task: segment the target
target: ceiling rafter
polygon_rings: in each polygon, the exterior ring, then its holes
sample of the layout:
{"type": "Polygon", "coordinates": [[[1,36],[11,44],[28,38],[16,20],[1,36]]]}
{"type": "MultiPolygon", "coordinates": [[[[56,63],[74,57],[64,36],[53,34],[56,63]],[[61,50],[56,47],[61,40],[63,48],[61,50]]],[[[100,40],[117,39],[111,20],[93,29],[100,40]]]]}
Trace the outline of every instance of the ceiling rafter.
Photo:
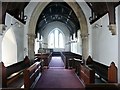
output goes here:
{"type": "Polygon", "coordinates": [[[110,22],[108,23],[112,24],[110,23],[115,24],[115,7],[120,4],[120,0],[119,2],[86,2],[87,4],[91,9],[91,17],[89,18],[90,20],[91,25],[93,23],[102,17],[106,14],[108,13],[109,15],[109,20],[110,22]]]}
{"type": "MultiPolygon", "coordinates": [[[[42,22],[39,23],[38,30],[42,30],[41,31],[45,29],[43,27],[50,23],[55,21],[59,21],[65,24],[66,22],[67,17],[62,16],[62,19],[56,20],[55,18],[54,20],[52,19],[53,20],[48,19],[52,17],[50,16],[45,19],[49,20],[47,22],[47,24],[45,24],[45,20],[44,19],[40,21],[42,22]]],[[[71,20],[66,24],[70,24],[68,25],[71,29],[70,28],[70,32],[74,33],[75,27],[74,29],[75,25],[74,24],[71,20]]]]}
{"type": "Polygon", "coordinates": [[[28,4],[30,2],[1,2],[2,4],[2,17],[1,16],[0,18],[2,18],[2,21],[2,22],[0,23],[5,24],[5,19],[6,13],[8,13],[23,23],[25,23],[24,20],[24,9],[28,4]]]}
{"type": "Polygon", "coordinates": [[[74,12],[69,6],[70,5],[66,5],[68,4],[64,2],[51,2],[43,11],[39,18],[37,25],[36,32],[36,33],[41,31],[38,31],[40,30],[42,31],[45,27],[46,26],[47,26],[45,22],[47,21],[47,24],[52,23],[50,22],[58,21],[63,23],[67,26],[70,31],[70,34],[72,34],[76,32],[80,27],[78,19],[74,12]],[[46,17],[46,21],[42,21],[45,19],[46,17]]]}

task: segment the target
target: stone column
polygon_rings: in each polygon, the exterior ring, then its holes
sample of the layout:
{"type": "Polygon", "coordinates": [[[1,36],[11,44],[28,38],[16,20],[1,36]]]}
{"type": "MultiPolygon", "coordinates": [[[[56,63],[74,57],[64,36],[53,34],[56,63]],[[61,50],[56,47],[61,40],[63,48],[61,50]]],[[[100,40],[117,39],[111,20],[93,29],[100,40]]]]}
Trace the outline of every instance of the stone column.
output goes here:
{"type": "Polygon", "coordinates": [[[34,60],[34,53],[35,55],[34,50],[34,46],[35,38],[35,34],[28,34],[28,56],[32,64],[34,60]]]}
{"type": "MultiPolygon", "coordinates": [[[[6,26],[4,24],[0,24],[0,63],[2,60],[2,44],[3,34],[6,29],[6,26]]],[[[2,64],[0,64],[0,89],[2,86],[1,82],[2,84],[2,73],[1,75],[2,69],[2,64]]]]}
{"type": "Polygon", "coordinates": [[[0,24],[0,62],[2,59],[2,41],[4,33],[4,32],[6,29],[6,25],[2,24],[0,24]]]}
{"type": "Polygon", "coordinates": [[[86,61],[88,57],[89,53],[88,55],[89,51],[88,53],[89,49],[88,40],[88,35],[81,35],[82,41],[82,57],[84,58],[82,58],[84,61],[85,66],[86,65],[86,61]]]}

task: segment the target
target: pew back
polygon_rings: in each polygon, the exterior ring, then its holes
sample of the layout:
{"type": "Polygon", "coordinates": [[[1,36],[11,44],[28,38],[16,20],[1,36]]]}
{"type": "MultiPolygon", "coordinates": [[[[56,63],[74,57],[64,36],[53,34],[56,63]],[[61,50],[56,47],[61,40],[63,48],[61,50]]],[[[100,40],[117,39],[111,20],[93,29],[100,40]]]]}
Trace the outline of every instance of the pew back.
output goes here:
{"type": "Polygon", "coordinates": [[[95,74],[96,73],[101,77],[99,78],[104,78],[102,79],[106,80],[106,82],[112,83],[116,83],[118,81],[117,76],[117,67],[116,67],[114,62],[111,63],[110,66],[107,66],[98,62],[95,61],[89,56],[86,62],[87,65],[94,70],[95,70],[95,74]]]}
{"type": "Polygon", "coordinates": [[[28,57],[26,56],[24,59],[24,60],[14,64],[7,67],[5,67],[3,62],[1,62],[2,66],[2,87],[5,88],[9,86],[9,84],[13,83],[23,72],[23,70],[29,66],[30,65],[30,61],[28,57]]]}
{"type": "Polygon", "coordinates": [[[85,90],[120,90],[120,88],[119,84],[115,83],[99,83],[97,84],[90,84],[86,85],[86,86],[85,90]]]}
{"type": "Polygon", "coordinates": [[[112,62],[108,69],[108,82],[111,83],[117,83],[118,82],[117,77],[118,77],[117,74],[118,70],[117,72],[117,67],[116,67],[114,62],[112,62]]]}
{"type": "Polygon", "coordinates": [[[39,54],[35,54],[35,58],[37,62],[38,61],[44,60],[44,66],[48,67],[50,61],[52,56],[52,53],[37,53],[39,54]]]}
{"type": "Polygon", "coordinates": [[[24,85],[25,89],[33,88],[37,82],[40,76],[41,69],[42,67],[41,66],[41,62],[36,62],[28,68],[24,70],[24,85]]]}
{"type": "Polygon", "coordinates": [[[80,65],[80,78],[85,85],[88,84],[96,82],[95,81],[95,74],[94,70],[93,70],[90,68],[84,65],[80,65]]]}
{"type": "Polygon", "coordinates": [[[20,62],[14,64],[7,67],[6,66],[7,77],[8,77],[12,74],[14,73],[22,70],[30,65],[30,61],[28,57],[26,56],[24,60],[20,62]]]}
{"type": "Polygon", "coordinates": [[[69,67],[69,61],[70,59],[74,60],[74,58],[79,59],[83,60],[82,59],[82,56],[71,52],[61,52],[61,56],[65,65],[65,68],[68,69],[69,67]]]}

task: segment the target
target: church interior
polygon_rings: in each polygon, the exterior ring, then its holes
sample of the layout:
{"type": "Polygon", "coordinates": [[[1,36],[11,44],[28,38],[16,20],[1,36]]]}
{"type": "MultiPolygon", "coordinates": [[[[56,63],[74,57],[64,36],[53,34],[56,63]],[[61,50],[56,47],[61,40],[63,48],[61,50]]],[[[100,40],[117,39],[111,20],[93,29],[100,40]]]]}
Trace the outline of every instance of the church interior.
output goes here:
{"type": "Polygon", "coordinates": [[[56,89],[63,90],[120,90],[120,52],[119,48],[120,44],[120,0],[66,0],[9,0],[0,1],[0,89],[5,90],[58,90],[56,89]]]}

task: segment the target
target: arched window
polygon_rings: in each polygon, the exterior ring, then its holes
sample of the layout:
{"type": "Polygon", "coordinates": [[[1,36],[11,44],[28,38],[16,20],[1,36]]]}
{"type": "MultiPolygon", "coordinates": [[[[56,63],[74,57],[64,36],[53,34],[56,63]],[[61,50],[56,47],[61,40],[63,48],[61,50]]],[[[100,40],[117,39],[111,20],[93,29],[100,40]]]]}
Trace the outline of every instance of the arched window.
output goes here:
{"type": "Polygon", "coordinates": [[[55,44],[54,46],[54,35],[55,34],[51,33],[48,40],[49,40],[49,48],[54,48],[55,44]]]}
{"type": "Polygon", "coordinates": [[[58,28],[54,28],[56,29],[53,29],[50,33],[48,37],[48,48],[64,48],[64,37],[63,32],[58,28]]]}
{"type": "Polygon", "coordinates": [[[63,37],[62,33],[59,33],[59,46],[60,48],[64,48],[63,37]]]}

